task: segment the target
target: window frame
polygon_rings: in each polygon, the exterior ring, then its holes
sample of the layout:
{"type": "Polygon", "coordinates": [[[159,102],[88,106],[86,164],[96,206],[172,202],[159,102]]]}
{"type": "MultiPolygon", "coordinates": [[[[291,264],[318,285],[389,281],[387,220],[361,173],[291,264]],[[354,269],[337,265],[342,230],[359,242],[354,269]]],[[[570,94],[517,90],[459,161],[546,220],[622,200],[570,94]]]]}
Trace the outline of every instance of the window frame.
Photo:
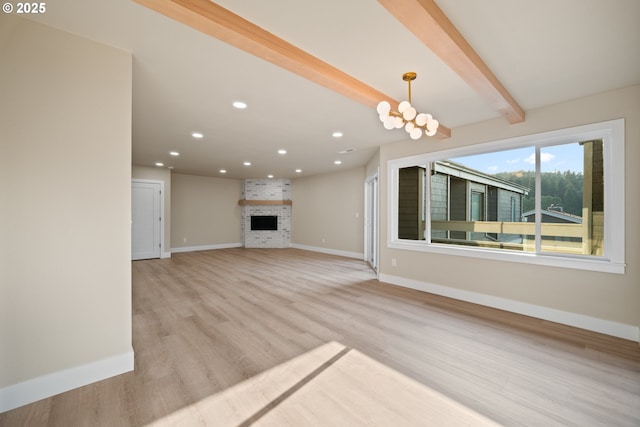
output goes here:
{"type": "MultiPolygon", "coordinates": [[[[621,274],[625,273],[625,190],[624,155],[625,151],[624,118],[505,139],[461,147],[426,153],[387,161],[388,173],[388,220],[387,247],[389,248],[504,261],[621,274]],[[407,240],[398,238],[398,205],[399,169],[406,167],[429,164],[435,161],[526,147],[534,147],[536,154],[536,170],[539,170],[540,152],[544,147],[590,140],[603,139],[603,157],[605,178],[604,187],[605,196],[604,211],[605,252],[603,256],[540,253],[539,248],[534,252],[513,252],[497,249],[481,248],[431,243],[430,217],[425,232],[426,240],[407,240]]],[[[536,213],[540,214],[540,174],[536,174],[536,213]]],[[[426,212],[430,212],[430,197],[426,197],[426,212]]],[[[536,231],[536,239],[540,238],[539,222],[536,231]]]]}

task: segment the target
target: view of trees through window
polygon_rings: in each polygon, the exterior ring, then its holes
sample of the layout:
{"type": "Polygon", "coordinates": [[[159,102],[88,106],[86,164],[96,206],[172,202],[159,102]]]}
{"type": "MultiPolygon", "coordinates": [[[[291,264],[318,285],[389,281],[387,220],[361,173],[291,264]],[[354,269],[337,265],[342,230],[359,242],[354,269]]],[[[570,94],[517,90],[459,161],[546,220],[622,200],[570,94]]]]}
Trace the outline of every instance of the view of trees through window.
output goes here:
{"type": "Polygon", "coordinates": [[[398,231],[400,239],[425,240],[429,237],[432,243],[535,252],[546,252],[588,255],[603,255],[604,227],[603,157],[602,140],[541,147],[538,152],[539,158],[537,162],[535,146],[441,160],[426,165],[401,168],[399,175],[398,231]],[[536,213],[536,197],[540,198],[540,209],[536,213]],[[429,202],[430,216],[425,215],[427,199],[429,202]],[[540,189],[536,189],[536,177],[539,177],[540,189]],[[540,228],[535,227],[538,220],[540,228]]]}
{"type": "MultiPolygon", "coordinates": [[[[544,208],[554,206],[562,207],[564,212],[580,216],[582,212],[583,175],[581,171],[573,171],[569,170],[551,172],[542,172],[542,189],[541,206],[544,208]]],[[[535,187],[535,171],[521,171],[519,172],[503,172],[495,174],[496,177],[510,181],[533,190],[535,187]]],[[[524,211],[533,210],[535,207],[535,193],[531,191],[524,197],[523,204],[524,211]]]]}

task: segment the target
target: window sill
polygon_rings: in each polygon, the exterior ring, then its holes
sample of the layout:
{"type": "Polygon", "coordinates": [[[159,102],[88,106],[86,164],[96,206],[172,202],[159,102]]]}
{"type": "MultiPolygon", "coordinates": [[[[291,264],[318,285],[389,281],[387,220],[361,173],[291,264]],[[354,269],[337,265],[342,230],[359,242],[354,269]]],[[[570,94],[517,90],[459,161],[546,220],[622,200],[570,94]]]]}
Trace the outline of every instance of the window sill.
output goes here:
{"type": "Polygon", "coordinates": [[[493,249],[489,250],[485,249],[462,247],[452,247],[448,245],[434,244],[419,241],[399,240],[387,242],[388,248],[446,255],[460,256],[490,260],[521,263],[535,265],[593,271],[606,273],[625,274],[625,263],[617,263],[605,258],[564,256],[556,254],[548,256],[541,254],[514,252],[493,249]]]}

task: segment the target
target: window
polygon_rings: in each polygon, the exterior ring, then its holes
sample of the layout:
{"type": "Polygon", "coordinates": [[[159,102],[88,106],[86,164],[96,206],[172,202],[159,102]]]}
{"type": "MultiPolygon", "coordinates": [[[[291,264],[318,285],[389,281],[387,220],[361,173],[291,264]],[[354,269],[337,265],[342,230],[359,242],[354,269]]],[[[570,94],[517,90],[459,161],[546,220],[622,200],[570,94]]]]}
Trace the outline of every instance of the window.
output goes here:
{"type": "Polygon", "coordinates": [[[477,221],[484,221],[484,209],[485,211],[484,197],[483,193],[476,191],[472,191],[471,194],[471,218],[470,218],[472,222],[477,221]]]}
{"type": "Polygon", "coordinates": [[[518,205],[517,200],[515,197],[511,197],[510,202],[510,221],[515,222],[517,221],[518,217],[518,211],[517,207],[518,205]]]}
{"type": "Polygon", "coordinates": [[[624,120],[617,120],[568,129],[389,161],[390,203],[390,230],[388,243],[390,247],[567,267],[620,273],[624,273],[624,120]]]}

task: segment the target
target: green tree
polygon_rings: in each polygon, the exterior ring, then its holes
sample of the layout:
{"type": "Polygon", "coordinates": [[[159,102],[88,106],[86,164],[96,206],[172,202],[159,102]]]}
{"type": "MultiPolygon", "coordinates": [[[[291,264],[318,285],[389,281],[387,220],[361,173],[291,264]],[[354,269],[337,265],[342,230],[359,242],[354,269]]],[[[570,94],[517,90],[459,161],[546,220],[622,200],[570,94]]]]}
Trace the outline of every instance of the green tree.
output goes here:
{"type": "Polygon", "coordinates": [[[582,212],[582,192],[577,190],[573,184],[569,181],[565,187],[562,199],[562,203],[566,212],[576,215],[581,216],[582,212]]]}
{"type": "MultiPolygon", "coordinates": [[[[582,207],[583,177],[582,173],[567,170],[563,172],[558,171],[552,172],[543,172],[541,176],[542,192],[541,205],[544,210],[552,205],[561,206],[564,211],[581,217],[582,207]]],[[[496,174],[495,176],[525,187],[529,189],[529,193],[525,197],[523,203],[523,211],[533,210],[535,206],[535,172],[531,171],[520,171],[516,172],[505,172],[496,174]]]]}

